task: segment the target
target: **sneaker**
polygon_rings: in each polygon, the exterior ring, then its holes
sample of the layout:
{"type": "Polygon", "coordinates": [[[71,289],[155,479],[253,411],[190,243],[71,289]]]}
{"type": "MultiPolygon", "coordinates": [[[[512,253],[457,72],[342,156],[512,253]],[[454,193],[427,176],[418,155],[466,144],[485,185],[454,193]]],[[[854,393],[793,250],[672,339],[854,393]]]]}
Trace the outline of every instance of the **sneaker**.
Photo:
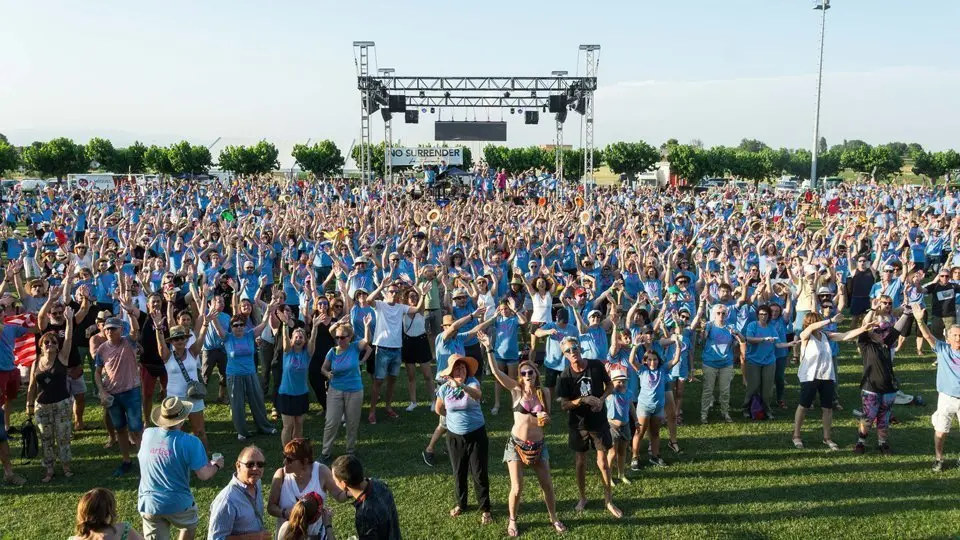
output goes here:
{"type": "Polygon", "coordinates": [[[853,416],[857,417],[858,418],[862,418],[863,416],[862,410],[860,409],[853,409],[852,412],[853,416]]]}
{"type": "Polygon", "coordinates": [[[775,416],[771,413],[773,412],[768,412],[767,411],[765,420],[774,420],[775,418],[775,416]]]}
{"type": "Polygon", "coordinates": [[[887,442],[884,442],[878,445],[878,447],[879,451],[885,456],[890,456],[893,454],[892,450],[890,446],[887,442]]]}
{"type": "Polygon", "coordinates": [[[495,407],[493,407],[490,411],[491,415],[495,416],[497,415],[499,411],[499,407],[497,406],[495,407]]]}
{"type": "Polygon", "coordinates": [[[659,456],[650,456],[649,461],[650,465],[658,468],[667,467],[666,462],[659,456]]]}
{"type": "Polygon", "coordinates": [[[701,423],[703,424],[707,424],[708,422],[708,418],[706,415],[702,415],[700,419],[701,423]]]}
{"type": "Polygon", "coordinates": [[[932,468],[932,472],[939,473],[943,471],[944,464],[943,460],[935,460],[935,461],[932,468]]]}
{"type": "Polygon", "coordinates": [[[133,466],[132,462],[123,462],[113,471],[112,476],[116,478],[124,475],[128,473],[132,470],[132,466],[133,466]]]}
{"type": "Polygon", "coordinates": [[[785,400],[781,400],[783,399],[777,401],[777,404],[780,409],[787,409],[787,405],[785,401],[785,400]]]}
{"type": "Polygon", "coordinates": [[[630,467],[632,471],[636,472],[641,470],[640,467],[640,463],[639,459],[635,458],[631,461],[630,467]]]}
{"type": "Polygon", "coordinates": [[[746,409],[743,409],[742,412],[743,417],[747,419],[750,419],[751,417],[750,411],[746,409]]]}
{"type": "Polygon", "coordinates": [[[724,421],[727,423],[733,423],[733,420],[729,414],[730,413],[724,413],[722,416],[724,421]]]}
{"type": "Polygon", "coordinates": [[[406,407],[405,411],[407,412],[411,412],[415,410],[417,408],[418,404],[416,402],[412,402],[406,407]]]}
{"type": "Polygon", "coordinates": [[[325,454],[321,454],[319,458],[320,462],[328,467],[332,460],[332,456],[325,454]]]}
{"type": "Polygon", "coordinates": [[[395,410],[389,409],[391,410],[387,410],[386,413],[389,418],[399,418],[399,414],[394,411],[395,410]]]}
{"type": "Polygon", "coordinates": [[[435,454],[432,452],[422,451],[422,457],[425,464],[431,467],[435,467],[435,454]]]}
{"type": "Polygon", "coordinates": [[[854,454],[858,455],[862,455],[866,453],[866,448],[864,443],[858,441],[855,446],[853,450],[854,454]]]}
{"type": "Polygon", "coordinates": [[[237,434],[237,440],[242,442],[247,440],[248,438],[249,437],[241,434],[237,434]]]}
{"type": "Polygon", "coordinates": [[[619,481],[624,484],[628,485],[632,484],[632,482],[628,477],[624,476],[623,476],[619,478],[619,481]]]}

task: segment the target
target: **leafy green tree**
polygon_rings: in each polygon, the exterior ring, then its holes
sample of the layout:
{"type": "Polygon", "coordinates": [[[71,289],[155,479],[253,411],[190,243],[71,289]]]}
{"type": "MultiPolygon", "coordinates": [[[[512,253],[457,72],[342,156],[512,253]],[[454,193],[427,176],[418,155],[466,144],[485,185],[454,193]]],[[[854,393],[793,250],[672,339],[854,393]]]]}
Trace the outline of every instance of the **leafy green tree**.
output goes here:
{"type": "Polygon", "coordinates": [[[101,170],[117,172],[122,172],[118,167],[118,158],[117,151],[111,141],[103,138],[95,137],[90,140],[85,148],[85,153],[88,163],[95,162],[99,164],[97,168],[101,170]]]}
{"type": "Polygon", "coordinates": [[[7,143],[9,144],[8,138],[4,135],[5,134],[0,133],[0,142],[7,143]]]}
{"type": "Polygon", "coordinates": [[[737,149],[749,152],[753,152],[755,153],[759,152],[770,147],[761,141],[753,139],[749,139],[743,138],[737,148],[737,149]]]}
{"type": "Polygon", "coordinates": [[[88,164],[83,145],[76,144],[70,139],[60,137],[44,143],[35,142],[30,146],[25,148],[22,155],[23,160],[28,168],[37,171],[43,176],[56,176],[59,181],[69,173],[84,172],[88,170],[88,164]]]}
{"type": "Polygon", "coordinates": [[[145,171],[144,158],[147,148],[143,143],[136,141],[128,147],[120,150],[121,156],[126,165],[126,169],[133,173],[141,173],[145,171]]]}
{"type": "MultiPolygon", "coordinates": [[[[811,170],[812,153],[804,149],[797,149],[789,153],[789,158],[785,168],[786,173],[796,177],[805,179],[809,178],[811,170]]],[[[818,156],[818,177],[824,176],[820,171],[818,156]]]]}
{"type": "Polygon", "coordinates": [[[900,142],[891,142],[881,146],[889,148],[893,152],[902,157],[907,157],[909,151],[909,147],[906,143],[900,142]]]}
{"type": "Polygon", "coordinates": [[[921,152],[914,155],[914,164],[912,168],[912,172],[917,175],[928,177],[934,182],[946,173],[946,169],[941,166],[940,160],[937,159],[934,154],[927,152],[921,152]]]}
{"type": "MultiPolygon", "coordinates": [[[[336,144],[330,140],[324,140],[309,146],[301,144],[295,145],[291,154],[300,168],[311,173],[318,178],[328,177],[342,172],[345,160],[336,144]]],[[[355,147],[354,152],[355,156],[360,157],[355,147]]]]}
{"type": "Polygon", "coordinates": [[[828,152],[828,147],[826,138],[821,136],[818,142],[818,155],[824,154],[824,153],[828,152]]]}
{"type": "MultiPolygon", "coordinates": [[[[381,177],[385,174],[385,144],[382,142],[371,146],[371,150],[372,170],[374,175],[381,177]]],[[[354,146],[352,151],[351,156],[359,168],[361,161],[361,152],[365,151],[365,146],[361,144],[354,146]]]]}
{"type": "Polygon", "coordinates": [[[908,144],[908,156],[912,158],[921,153],[925,151],[919,143],[914,142],[908,144]]]}
{"type": "MultiPolygon", "coordinates": [[[[830,150],[817,156],[818,158],[817,174],[819,178],[833,177],[839,174],[842,169],[841,166],[841,159],[842,153],[836,150],[830,150]]],[[[809,166],[806,170],[809,171],[809,166]]]]}
{"type": "Polygon", "coordinates": [[[669,157],[672,171],[679,177],[685,179],[692,185],[698,183],[707,173],[707,160],[703,151],[695,147],[688,145],[676,145],[671,151],[669,157]]]}
{"type": "Polygon", "coordinates": [[[167,156],[172,170],[172,174],[183,175],[194,175],[206,173],[212,164],[212,156],[208,148],[203,145],[192,145],[186,141],[181,141],[172,145],[166,149],[167,156]]]}
{"type": "Polygon", "coordinates": [[[484,147],[484,161],[487,163],[488,167],[499,170],[507,167],[507,155],[509,150],[506,146],[498,145],[488,145],[484,147]]]}
{"type": "Polygon", "coordinates": [[[871,171],[875,170],[875,178],[885,178],[892,174],[900,172],[903,165],[903,157],[892,148],[888,146],[878,146],[871,149],[870,154],[870,163],[871,171]]]}
{"type": "Polygon", "coordinates": [[[279,152],[274,144],[265,140],[261,140],[250,149],[255,158],[255,169],[250,173],[261,174],[265,174],[280,168],[279,159],[278,161],[279,152]]]}
{"type": "Polygon", "coordinates": [[[765,177],[775,177],[781,175],[784,171],[788,169],[791,160],[790,151],[784,148],[777,150],[767,148],[758,153],[762,160],[765,177]]]}
{"type": "Polygon", "coordinates": [[[20,165],[20,155],[17,148],[11,145],[7,142],[5,137],[0,138],[0,176],[6,171],[13,171],[18,169],[20,165]]]}
{"type": "MultiPolygon", "coordinates": [[[[868,173],[872,170],[873,162],[873,158],[870,146],[866,145],[853,148],[846,148],[842,150],[841,157],[841,165],[843,168],[850,169],[858,173],[868,173]]],[[[836,146],[835,148],[830,151],[836,150],[836,146]]]]}
{"type": "Polygon", "coordinates": [[[670,138],[660,145],[659,149],[663,157],[668,156],[671,149],[679,144],[678,140],[675,138],[670,138]]]}
{"type": "Polygon", "coordinates": [[[169,154],[166,148],[153,145],[148,148],[144,154],[144,163],[145,167],[159,174],[170,175],[174,174],[175,170],[170,160],[169,154]]]}
{"type": "Polygon", "coordinates": [[[467,146],[462,147],[463,160],[463,164],[459,166],[462,170],[467,171],[471,170],[474,165],[471,148],[467,146]]]}
{"type": "Polygon", "coordinates": [[[956,150],[949,150],[935,153],[935,158],[943,169],[944,169],[947,183],[951,182],[951,176],[955,170],[960,169],[960,155],[956,150]]]}
{"type": "Polygon", "coordinates": [[[625,174],[632,182],[638,173],[645,172],[651,169],[660,159],[660,151],[644,141],[638,142],[619,142],[608,145],[603,152],[604,159],[611,171],[617,174],[625,174]]]}
{"type": "Polygon", "coordinates": [[[208,172],[213,163],[212,156],[210,151],[206,145],[193,145],[190,150],[191,164],[192,168],[189,172],[193,174],[204,174],[208,172]]]}
{"type": "Polygon", "coordinates": [[[248,174],[251,167],[252,153],[244,146],[238,146],[228,145],[221,150],[218,156],[218,165],[220,169],[231,172],[238,175],[248,174]]]}
{"type": "Polygon", "coordinates": [[[754,152],[742,150],[736,150],[733,154],[732,164],[734,174],[747,180],[750,180],[757,184],[763,179],[769,177],[770,165],[771,161],[778,159],[779,154],[768,148],[760,152],[754,152]],[[771,154],[776,157],[771,158],[771,154]]]}

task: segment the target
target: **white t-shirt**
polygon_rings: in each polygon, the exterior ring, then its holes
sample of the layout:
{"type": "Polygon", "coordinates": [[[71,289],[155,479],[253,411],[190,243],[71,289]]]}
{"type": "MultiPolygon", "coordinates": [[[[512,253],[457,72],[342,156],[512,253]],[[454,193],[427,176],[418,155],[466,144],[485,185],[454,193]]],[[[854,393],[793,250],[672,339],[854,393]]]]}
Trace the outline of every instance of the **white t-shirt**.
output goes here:
{"type": "Polygon", "coordinates": [[[819,339],[811,335],[802,349],[798,375],[800,382],[810,382],[816,380],[827,380],[836,381],[837,377],[831,351],[829,339],[822,331],[819,339]]]}
{"type": "Polygon", "coordinates": [[[411,306],[406,304],[398,303],[391,305],[383,301],[379,300],[375,304],[374,309],[376,322],[374,334],[373,344],[378,347],[397,348],[401,348],[402,344],[402,327],[404,314],[408,312],[411,306]]]}

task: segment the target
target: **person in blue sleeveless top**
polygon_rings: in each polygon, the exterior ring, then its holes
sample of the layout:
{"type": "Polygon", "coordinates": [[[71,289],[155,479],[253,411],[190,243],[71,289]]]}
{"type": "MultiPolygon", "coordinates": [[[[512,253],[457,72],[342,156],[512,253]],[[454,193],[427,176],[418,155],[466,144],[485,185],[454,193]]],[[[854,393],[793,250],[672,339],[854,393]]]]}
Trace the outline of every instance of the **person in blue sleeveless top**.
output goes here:
{"type": "Polygon", "coordinates": [[[238,440],[243,441],[250,437],[246,424],[246,409],[248,405],[253,415],[257,429],[262,433],[272,435],[278,432],[269,422],[264,402],[263,393],[257,374],[254,360],[255,348],[255,336],[260,335],[270,318],[280,305],[275,301],[269,306],[269,313],[257,327],[250,329],[243,318],[238,315],[230,318],[229,330],[222,327],[218,318],[214,317],[211,322],[222,340],[227,357],[226,368],[226,384],[231,407],[231,414],[238,440]]]}
{"type": "Polygon", "coordinates": [[[316,316],[308,344],[305,328],[283,329],[282,377],[274,404],[282,419],[281,441],[283,445],[295,438],[301,438],[303,431],[303,416],[309,408],[309,392],[307,377],[309,365],[316,343],[320,318],[316,316]]]}
{"type": "Polygon", "coordinates": [[[637,354],[640,347],[634,346],[631,352],[630,362],[638,374],[639,382],[639,394],[637,402],[638,431],[641,440],[645,434],[649,436],[649,463],[656,467],[663,467],[667,465],[660,455],[660,425],[665,419],[666,387],[670,371],[681,359],[682,334],[678,331],[671,336],[675,342],[673,358],[668,362],[664,361],[653,348],[648,348],[643,354],[641,362],[637,363],[637,354]]]}
{"type": "MultiPolygon", "coordinates": [[[[527,324],[527,320],[512,298],[504,297],[499,303],[497,315],[493,318],[494,326],[494,346],[493,350],[498,369],[502,372],[506,372],[511,379],[517,379],[519,356],[519,339],[520,327],[527,324]]],[[[500,385],[496,383],[494,405],[490,414],[495,415],[499,412],[500,402],[500,385]]]]}
{"type": "MultiPolygon", "coordinates": [[[[328,351],[321,369],[330,382],[327,394],[326,414],[321,461],[328,462],[332,455],[332,451],[342,419],[346,418],[346,452],[350,454],[354,453],[362,412],[364,390],[360,366],[373,351],[366,339],[357,339],[352,325],[347,322],[336,322],[331,325],[329,330],[335,341],[335,346],[328,351]]],[[[363,321],[365,328],[364,335],[369,335],[372,330],[373,315],[367,314],[363,321]]]]}
{"type": "Polygon", "coordinates": [[[702,353],[703,385],[701,399],[701,423],[708,423],[708,412],[714,404],[714,391],[718,391],[718,399],[722,418],[729,423],[733,421],[729,414],[730,388],[733,372],[734,347],[745,348],[745,343],[740,333],[727,323],[727,306],[716,304],[711,311],[711,320],[707,322],[702,332],[702,353]]]}

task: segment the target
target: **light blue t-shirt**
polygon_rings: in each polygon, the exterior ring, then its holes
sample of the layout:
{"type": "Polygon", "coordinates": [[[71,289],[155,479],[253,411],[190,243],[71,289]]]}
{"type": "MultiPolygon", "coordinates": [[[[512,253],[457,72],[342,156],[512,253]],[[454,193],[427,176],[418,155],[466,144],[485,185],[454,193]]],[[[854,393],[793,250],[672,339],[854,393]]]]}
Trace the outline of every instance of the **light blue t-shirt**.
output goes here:
{"type": "MultiPolygon", "coordinates": [[[[746,358],[748,362],[757,365],[767,365],[775,363],[776,359],[775,352],[776,351],[775,342],[749,343],[748,341],[746,358]]],[[[778,332],[774,325],[769,324],[765,327],[761,326],[759,322],[755,321],[746,325],[744,336],[748,337],[757,338],[778,338],[778,332]]]]}
{"type": "Polygon", "coordinates": [[[348,345],[343,353],[337,353],[335,347],[330,349],[327,353],[326,358],[330,363],[330,370],[333,374],[333,378],[330,382],[331,387],[341,392],[358,392],[363,390],[363,387],[360,370],[360,349],[356,341],[348,345]]]}
{"type": "Polygon", "coordinates": [[[669,376],[668,361],[661,360],[657,369],[652,371],[645,363],[640,364],[638,373],[639,383],[639,394],[637,403],[638,411],[642,410],[647,411],[657,411],[663,408],[665,401],[665,391],[669,376]]]}
{"type": "Polygon", "coordinates": [[[716,369],[732,366],[733,362],[733,349],[732,347],[736,345],[734,336],[729,327],[718,327],[711,323],[707,323],[705,330],[705,341],[702,352],[702,365],[716,369]]]}
{"type": "Polygon", "coordinates": [[[960,398],[960,351],[955,351],[944,341],[937,340],[935,348],[935,352],[938,360],[937,369],[937,391],[956,398],[960,398]]]}
{"type": "Polygon", "coordinates": [[[609,349],[607,334],[601,326],[589,326],[586,333],[580,334],[579,339],[582,350],[582,354],[583,358],[588,359],[602,360],[607,358],[609,349]]]}
{"type": "MultiPolygon", "coordinates": [[[[436,362],[436,373],[438,374],[446,370],[449,357],[453,354],[457,354],[462,356],[465,354],[464,339],[465,333],[460,333],[453,336],[448,340],[443,340],[443,333],[437,335],[435,340],[436,362]]],[[[435,378],[440,381],[439,377],[435,378]]]]}
{"type": "Polygon", "coordinates": [[[138,458],[141,478],[139,483],[138,502],[138,512],[146,514],[172,514],[190,509],[194,504],[194,498],[190,489],[190,473],[201,469],[208,464],[206,452],[200,438],[182,431],[151,427],[143,431],[138,458]]]}
{"type": "Polygon", "coordinates": [[[22,326],[9,325],[3,325],[0,335],[0,371],[11,371],[17,368],[14,363],[14,351],[16,339],[27,333],[27,329],[22,326]]]}
{"type": "Polygon", "coordinates": [[[256,375],[256,369],[254,357],[256,351],[253,330],[248,328],[244,332],[243,336],[238,338],[234,336],[233,332],[229,332],[224,339],[224,346],[227,356],[226,376],[237,376],[256,375]]]}
{"type": "Polygon", "coordinates": [[[298,352],[294,351],[284,352],[282,360],[282,373],[281,382],[279,386],[279,393],[290,396],[300,396],[309,392],[307,381],[307,376],[310,360],[305,347],[298,352]]]}
{"type": "Polygon", "coordinates": [[[623,392],[617,392],[616,390],[606,397],[606,402],[607,418],[615,420],[625,424],[629,422],[632,402],[630,392],[625,386],[623,392]]]}
{"type": "Polygon", "coordinates": [[[560,345],[563,339],[567,337],[578,337],[579,333],[573,324],[567,323],[565,328],[561,328],[555,323],[547,323],[541,329],[546,330],[556,329],[556,333],[545,338],[537,338],[546,340],[545,347],[545,355],[544,366],[555,371],[563,371],[567,365],[567,361],[564,357],[560,345]]]}
{"type": "MultiPolygon", "coordinates": [[[[463,388],[453,388],[448,384],[442,384],[437,391],[437,396],[443,400],[446,411],[447,430],[458,435],[465,435],[484,426],[485,422],[479,401],[475,400],[469,396],[463,388]]],[[[480,388],[480,384],[476,378],[468,377],[463,385],[475,388],[480,388]]]]}
{"type": "Polygon", "coordinates": [[[500,360],[510,360],[515,361],[519,359],[519,346],[518,339],[519,321],[516,316],[504,317],[498,315],[495,324],[495,332],[496,342],[494,350],[495,359],[500,360]]]}

